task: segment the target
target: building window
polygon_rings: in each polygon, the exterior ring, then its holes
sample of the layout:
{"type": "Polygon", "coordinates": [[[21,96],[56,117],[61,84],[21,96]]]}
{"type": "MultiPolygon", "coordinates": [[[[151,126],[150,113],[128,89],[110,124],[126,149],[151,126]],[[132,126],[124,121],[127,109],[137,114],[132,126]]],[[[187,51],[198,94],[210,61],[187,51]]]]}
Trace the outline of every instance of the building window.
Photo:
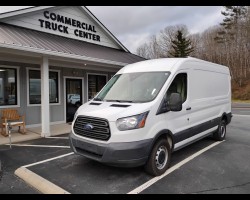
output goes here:
{"type": "Polygon", "coordinates": [[[49,93],[50,103],[59,103],[58,94],[58,72],[49,72],[49,93]]]}
{"type": "MultiPolygon", "coordinates": [[[[29,104],[41,104],[41,75],[39,70],[29,70],[29,104]]],[[[49,95],[50,103],[59,103],[58,86],[59,85],[58,82],[59,78],[58,77],[58,72],[50,71],[49,74],[49,95]]]]}
{"type": "Polygon", "coordinates": [[[94,97],[105,85],[107,81],[107,76],[105,75],[100,75],[88,74],[88,98],[89,100],[94,98],[94,97]]]}
{"type": "Polygon", "coordinates": [[[0,67],[0,106],[13,105],[17,105],[17,69],[10,68],[6,68],[0,67]]]}

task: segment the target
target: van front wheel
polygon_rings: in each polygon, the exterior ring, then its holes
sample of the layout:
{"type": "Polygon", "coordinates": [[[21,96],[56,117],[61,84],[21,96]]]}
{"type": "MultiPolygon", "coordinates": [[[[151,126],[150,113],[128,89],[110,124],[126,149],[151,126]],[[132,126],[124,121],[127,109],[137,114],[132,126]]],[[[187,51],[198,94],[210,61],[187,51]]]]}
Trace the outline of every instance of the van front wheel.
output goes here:
{"type": "Polygon", "coordinates": [[[213,138],[217,141],[221,141],[225,139],[226,133],[226,122],[224,119],[222,120],[221,121],[216,132],[213,134],[213,138]]]}
{"type": "Polygon", "coordinates": [[[162,174],[166,171],[169,166],[171,155],[170,147],[168,142],[167,139],[159,139],[155,144],[152,150],[148,160],[145,166],[145,171],[149,174],[154,176],[158,176],[162,174]]]}

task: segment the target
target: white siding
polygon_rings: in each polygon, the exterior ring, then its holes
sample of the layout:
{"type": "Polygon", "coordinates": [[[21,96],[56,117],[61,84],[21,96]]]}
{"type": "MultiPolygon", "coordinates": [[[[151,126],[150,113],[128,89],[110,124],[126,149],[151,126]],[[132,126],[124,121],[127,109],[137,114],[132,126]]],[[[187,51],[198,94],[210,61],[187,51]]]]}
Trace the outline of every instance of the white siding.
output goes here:
{"type": "MultiPolygon", "coordinates": [[[[81,22],[95,26],[96,33],[92,33],[100,36],[100,43],[99,41],[95,41],[91,39],[87,39],[80,37],[75,36],[74,31],[76,29],[83,31],[85,30],[78,28],[45,18],[43,13],[45,10],[39,11],[32,13],[25,14],[17,18],[18,17],[16,17],[5,19],[0,20],[5,23],[14,25],[31,29],[58,35],[70,38],[88,42],[104,46],[120,49],[120,48],[113,40],[94,20],[89,17],[88,17],[87,13],[84,13],[85,11],[78,7],[74,6],[57,6],[59,7],[54,7],[46,10],[53,13],[66,17],[77,20],[81,22]],[[59,31],[50,30],[40,26],[40,22],[39,19],[45,20],[51,22],[57,23],[59,25],[63,25],[68,27],[68,30],[69,34],[59,32],[59,31]]],[[[91,33],[93,32],[88,32],[91,33]]]]}

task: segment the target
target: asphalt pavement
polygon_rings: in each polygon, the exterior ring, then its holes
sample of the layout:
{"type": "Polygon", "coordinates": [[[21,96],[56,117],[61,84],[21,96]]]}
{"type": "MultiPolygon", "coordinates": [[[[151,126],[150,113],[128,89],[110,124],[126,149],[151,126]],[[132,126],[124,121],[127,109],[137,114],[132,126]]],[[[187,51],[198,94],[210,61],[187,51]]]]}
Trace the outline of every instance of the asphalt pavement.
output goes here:
{"type": "Polygon", "coordinates": [[[205,194],[215,193],[222,194],[250,194],[250,160],[247,158],[250,158],[250,127],[249,125],[250,117],[242,117],[238,116],[232,118],[232,123],[228,126],[227,131],[226,141],[216,146],[188,163],[182,167],[144,191],[142,193],[166,193],[189,194],[198,193],[205,194]]]}
{"type": "MultiPolygon", "coordinates": [[[[162,193],[167,194],[171,193],[178,194],[208,194],[212,193],[227,194],[250,194],[250,150],[250,112],[243,112],[248,110],[248,105],[232,105],[233,116],[232,121],[227,128],[227,133],[226,140],[201,154],[183,165],[175,169],[173,172],[158,180],[148,187],[141,190],[141,194],[158,194],[162,193]]],[[[77,155],[73,154],[65,157],[35,165],[27,168],[33,172],[64,189],[74,194],[82,193],[87,194],[123,194],[128,193],[136,188],[140,187],[145,183],[155,179],[144,172],[143,167],[133,168],[120,168],[107,166],[77,155]]],[[[39,193],[35,188],[31,187],[18,177],[14,175],[14,171],[21,166],[26,165],[50,158],[66,154],[72,151],[67,148],[69,144],[66,135],[61,138],[51,138],[47,139],[43,138],[18,144],[23,146],[14,146],[10,150],[8,145],[0,146],[0,157],[2,173],[2,179],[0,171],[0,194],[5,193],[39,193]]],[[[196,153],[215,143],[211,138],[206,138],[176,152],[172,156],[171,167],[175,166],[196,153]]]]}
{"type": "Polygon", "coordinates": [[[236,115],[250,115],[250,103],[232,103],[232,113],[236,115]]]}
{"type": "MultiPolygon", "coordinates": [[[[65,153],[72,152],[68,149],[60,148],[54,148],[34,147],[12,146],[12,149],[9,148],[9,145],[0,145],[0,158],[2,173],[2,180],[0,177],[0,194],[35,194],[39,193],[37,190],[29,186],[22,180],[14,175],[14,171],[21,166],[46,159],[52,157],[58,156],[65,153]]],[[[34,140],[27,142],[23,142],[22,144],[26,143],[27,144],[42,144],[46,143],[50,145],[52,144],[63,145],[68,145],[68,141],[60,139],[48,139],[43,138],[34,140]]]]}

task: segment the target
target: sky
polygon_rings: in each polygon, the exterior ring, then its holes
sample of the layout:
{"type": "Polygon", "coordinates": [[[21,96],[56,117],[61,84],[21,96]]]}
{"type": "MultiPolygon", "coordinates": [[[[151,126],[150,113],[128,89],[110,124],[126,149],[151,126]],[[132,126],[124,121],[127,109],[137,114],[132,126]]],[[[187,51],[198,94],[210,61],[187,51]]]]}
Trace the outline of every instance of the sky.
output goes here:
{"type": "MultiPolygon", "coordinates": [[[[200,33],[210,27],[210,26],[217,25],[222,21],[223,17],[220,12],[223,10],[222,6],[86,6],[109,30],[125,47],[133,53],[135,53],[137,48],[142,44],[145,43],[150,36],[158,33],[166,27],[172,25],[178,25],[182,24],[187,25],[188,29],[190,33],[200,33]]],[[[29,7],[30,6],[0,6],[0,13],[16,10],[29,7]]]]}

